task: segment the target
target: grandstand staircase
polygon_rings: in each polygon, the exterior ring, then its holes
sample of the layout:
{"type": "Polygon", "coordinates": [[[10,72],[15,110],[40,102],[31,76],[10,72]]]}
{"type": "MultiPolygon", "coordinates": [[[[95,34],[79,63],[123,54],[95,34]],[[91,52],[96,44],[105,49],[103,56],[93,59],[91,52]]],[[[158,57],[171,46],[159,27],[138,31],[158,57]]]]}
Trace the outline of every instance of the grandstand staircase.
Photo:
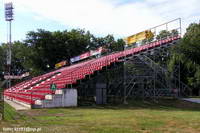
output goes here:
{"type": "Polygon", "coordinates": [[[164,75],[160,75],[160,79],[162,80],[162,76],[163,76],[167,77],[164,80],[166,87],[166,88],[170,89],[175,88],[179,88],[180,90],[178,95],[185,97],[189,96],[190,95],[192,90],[185,84],[181,81],[179,81],[179,77],[178,73],[175,73],[171,74],[167,69],[167,68],[162,67],[157,63],[150,58],[146,55],[139,55],[141,56],[137,56],[150,67],[155,70],[158,74],[162,74],[164,75]]]}
{"type": "Polygon", "coordinates": [[[124,71],[125,75],[124,82],[124,98],[122,99],[131,98],[157,98],[167,96],[173,97],[177,96],[172,91],[172,87],[168,86],[167,82],[166,81],[166,77],[165,73],[164,73],[151,64],[151,66],[149,66],[149,64],[142,59],[144,55],[142,54],[140,54],[129,57],[129,59],[126,59],[124,71]]]}

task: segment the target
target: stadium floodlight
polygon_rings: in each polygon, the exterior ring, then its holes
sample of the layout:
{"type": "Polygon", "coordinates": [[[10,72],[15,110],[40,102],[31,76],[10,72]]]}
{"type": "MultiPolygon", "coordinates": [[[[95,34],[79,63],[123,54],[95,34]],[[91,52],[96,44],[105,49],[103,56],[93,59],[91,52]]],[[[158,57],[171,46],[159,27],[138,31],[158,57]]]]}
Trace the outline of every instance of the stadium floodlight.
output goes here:
{"type": "Polygon", "coordinates": [[[12,2],[8,2],[10,3],[5,3],[5,20],[8,21],[12,21],[13,19],[13,8],[14,10],[12,2]]]}
{"type": "MultiPolygon", "coordinates": [[[[13,9],[13,3],[11,2],[7,2],[9,3],[5,3],[5,20],[9,22],[9,40],[8,45],[7,60],[7,66],[8,76],[10,76],[11,72],[11,64],[12,58],[11,60],[12,54],[11,49],[12,45],[11,36],[11,23],[13,19],[13,11],[14,7],[13,9]]],[[[11,86],[11,81],[9,78],[7,86],[9,89],[11,86]]]]}

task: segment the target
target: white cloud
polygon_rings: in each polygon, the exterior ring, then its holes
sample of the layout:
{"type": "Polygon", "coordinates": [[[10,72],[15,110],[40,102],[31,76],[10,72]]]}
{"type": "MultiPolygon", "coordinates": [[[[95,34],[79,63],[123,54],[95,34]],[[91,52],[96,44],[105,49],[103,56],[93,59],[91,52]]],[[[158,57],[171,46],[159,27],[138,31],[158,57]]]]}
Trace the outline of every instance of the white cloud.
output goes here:
{"type": "Polygon", "coordinates": [[[133,34],[160,24],[167,21],[180,17],[183,18],[183,27],[185,28],[189,23],[198,19],[200,12],[199,8],[200,2],[199,0],[146,0],[120,4],[120,0],[115,1],[113,0],[13,0],[16,8],[23,8],[23,13],[33,12],[39,15],[35,18],[41,18],[52,20],[65,25],[72,28],[84,28],[98,35],[114,34],[117,37],[122,37],[133,34]]]}

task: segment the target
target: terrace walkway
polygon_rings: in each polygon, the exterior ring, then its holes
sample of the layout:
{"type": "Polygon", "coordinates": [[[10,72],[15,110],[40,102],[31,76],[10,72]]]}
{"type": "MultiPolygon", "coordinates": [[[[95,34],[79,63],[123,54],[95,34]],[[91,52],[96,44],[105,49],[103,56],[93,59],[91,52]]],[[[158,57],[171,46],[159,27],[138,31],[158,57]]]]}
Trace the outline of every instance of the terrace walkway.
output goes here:
{"type": "Polygon", "coordinates": [[[183,98],[182,100],[191,102],[195,103],[199,103],[200,105],[200,98],[183,98]]]}
{"type": "Polygon", "coordinates": [[[15,102],[8,100],[4,99],[4,101],[16,110],[18,111],[19,110],[29,110],[30,108],[24,106],[15,102]]]}

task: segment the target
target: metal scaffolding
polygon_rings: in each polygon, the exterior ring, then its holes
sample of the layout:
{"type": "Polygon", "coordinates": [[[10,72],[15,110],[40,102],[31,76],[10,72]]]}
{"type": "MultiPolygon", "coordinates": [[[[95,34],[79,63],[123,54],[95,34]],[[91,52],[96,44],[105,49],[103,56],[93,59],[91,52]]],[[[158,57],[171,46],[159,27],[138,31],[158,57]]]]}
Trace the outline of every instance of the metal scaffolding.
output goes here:
{"type": "MultiPolygon", "coordinates": [[[[161,97],[173,97],[177,98],[183,96],[187,96],[189,88],[185,84],[181,82],[180,77],[180,63],[174,68],[173,72],[169,72],[167,66],[167,60],[169,60],[171,53],[171,48],[176,45],[178,40],[175,40],[170,43],[135,54],[122,58],[117,62],[113,64],[109,67],[104,68],[102,71],[95,73],[93,77],[89,77],[89,78],[86,82],[82,82],[78,87],[80,97],[85,97],[87,100],[89,97],[95,101],[97,99],[97,93],[96,89],[98,89],[98,84],[103,84],[104,88],[106,91],[107,102],[119,102],[127,104],[127,99],[131,98],[138,99],[136,98],[144,99],[149,98],[153,99],[157,99],[161,97]]],[[[176,19],[166,23],[150,29],[149,30],[154,33],[155,37],[151,39],[151,42],[162,40],[176,36],[181,36],[181,19],[176,19]],[[166,34],[158,39],[158,36],[164,29],[166,34]]],[[[134,45],[124,48],[125,50],[134,47],[139,46],[134,44],[134,45]]],[[[151,43],[148,41],[144,43],[139,42],[139,45],[144,45],[147,43],[151,43]]]]}

